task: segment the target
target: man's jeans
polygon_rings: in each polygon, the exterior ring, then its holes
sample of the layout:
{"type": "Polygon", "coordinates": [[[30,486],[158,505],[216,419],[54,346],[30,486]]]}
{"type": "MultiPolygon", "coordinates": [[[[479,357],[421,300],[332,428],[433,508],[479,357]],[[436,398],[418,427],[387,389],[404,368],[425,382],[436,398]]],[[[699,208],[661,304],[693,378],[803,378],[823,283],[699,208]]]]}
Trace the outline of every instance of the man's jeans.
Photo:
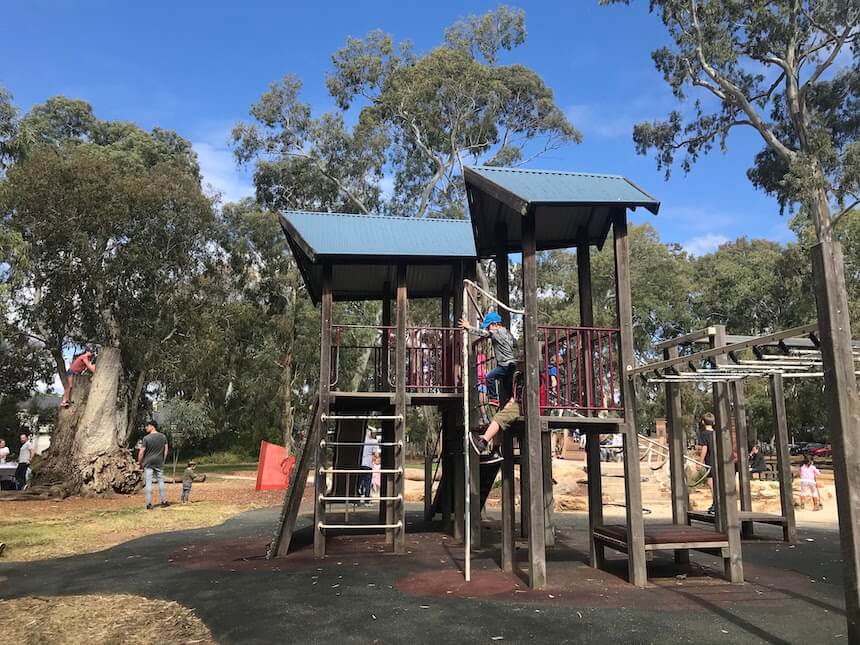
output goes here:
{"type": "Polygon", "coordinates": [[[166,502],[166,496],[165,485],[163,475],[163,467],[151,466],[144,467],[145,479],[145,500],[147,505],[152,504],[152,484],[153,472],[155,472],[159,491],[159,496],[162,503],[166,502]]]}
{"type": "Polygon", "coordinates": [[[509,365],[497,366],[486,375],[486,382],[489,400],[498,400],[500,408],[505,406],[512,395],[512,381],[516,366],[514,363],[509,365]],[[501,394],[505,396],[505,400],[500,399],[497,387],[497,380],[501,382],[501,394]]]}
{"type": "Polygon", "coordinates": [[[358,493],[360,497],[371,497],[372,473],[372,469],[362,465],[360,470],[368,472],[359,475],[358,493]]]}

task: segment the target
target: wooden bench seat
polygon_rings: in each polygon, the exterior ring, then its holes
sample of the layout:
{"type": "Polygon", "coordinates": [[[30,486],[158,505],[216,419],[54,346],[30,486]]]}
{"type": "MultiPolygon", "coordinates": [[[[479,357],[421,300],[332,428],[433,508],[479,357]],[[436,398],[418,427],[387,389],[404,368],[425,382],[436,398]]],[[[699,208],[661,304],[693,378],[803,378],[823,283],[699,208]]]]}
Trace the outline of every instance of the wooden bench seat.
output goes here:
{"type": "MultiPolygon", "coordinates": [[[[663,525],[646,525],[644,529],[645,552],[671,550],[681,554],[693,550],[702,551],[723,558],[727,579],[729,579],[729,563],[730,557],[728,536],[724,533],[704,528],[687,525],[667,524],[663,525]]],[[[608,547],[627,554],[627,528],[623,525],[606,525],[594,528],[593,539],[595,548],[598,552],[598,563],[603,561],[603,548],[608,547]]],[[[732,582],[744,582],[740,579],[732,582]]]]}

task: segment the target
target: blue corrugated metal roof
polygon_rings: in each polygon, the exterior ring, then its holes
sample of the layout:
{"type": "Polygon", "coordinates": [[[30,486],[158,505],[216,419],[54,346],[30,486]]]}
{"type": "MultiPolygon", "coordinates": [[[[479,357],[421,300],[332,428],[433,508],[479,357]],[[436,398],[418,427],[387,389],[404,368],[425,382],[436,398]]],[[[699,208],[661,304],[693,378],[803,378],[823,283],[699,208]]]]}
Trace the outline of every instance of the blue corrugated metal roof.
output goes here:
{"type": "Polygon", "coordinates": [[[635,206],[643,206],[656,213],[659,208],[659,201],[639,188],[623,176],[556,171],[478,166],[467,168],[527,203],[534,204],[613,204],[635,206]]]}
{"type": "Polygon", "coordinates": [[[362,215],[357,214],[326,213],[303,211],[285,211],[283,216],[313,256],[383,256],[406,257],[454,257],[475,258],[475,249],[471,225],[468,220],[434,219],[362,215]]]}

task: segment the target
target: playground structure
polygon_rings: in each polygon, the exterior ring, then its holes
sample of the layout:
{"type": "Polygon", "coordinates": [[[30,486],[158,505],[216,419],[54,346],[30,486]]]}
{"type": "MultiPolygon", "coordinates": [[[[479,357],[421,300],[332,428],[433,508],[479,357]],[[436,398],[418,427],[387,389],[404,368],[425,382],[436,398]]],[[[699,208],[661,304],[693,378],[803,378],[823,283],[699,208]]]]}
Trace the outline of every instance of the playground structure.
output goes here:
{"type": "MultiPolygon", "coordinates": [[[[696,521],[711,523],[718,527],[740,522],[742,539],[754,539],[756,523],[782,527],[784,542],[793,543],[797,540],[789,446],[789,437],[786,417],[784,380],[791,379],[822,378],[823,366],[817,323],[759,336],[728,335],[724,326],[713,326],[656,344],[656,350],[663,352],[663,360],[638,367],[633,372],[649,383],[665,384],[673,517],[675,522],[696,521]],[[687,484],[683,464],[685,450],[683,429],[679,424],[681,412],[680,383],[710,384],[713,390],[718,431],[730,437],[729,442],[735,446],[740,506],[738,511],[737,500],[727,500],[727,505],[719,504],[715,515],[689,510],[687,484]],[[780,515],[754,512],[752,508],[751,477],[748,461],[749,441],[747,429],[744,382],[749,379],[768,379],[773,417],[776,458],[776,473],[780,491],[780,515]],[[696,347],[707,344],[706,350],[696,347]]],[[[855,371],[860,360],[860,344],[855,344],[855,371]]],[[[717,486],[718,497],[724,489],[717,486]]],[[[717,478],[725,475],[717,469],[717,478]]]]}
{"type": "MultiPolygon", "coordinates": [[[[507,571],[517,570],[514,468],[519,461],[521,512],[518,532],[527,539],[527,578],[532,589],[546,584],[546,546],[552,544],[552,430],[575,429],[586,435],[590,563],[602,568],[606,546],[626,554],[629,581],[638,587],[647,584],[646,551],[673,550],[679,559],[692,548],[721,556],[727,579],[741,583],[743,574],[733,477],[725,476],[731,466],[731,439],[722,431],[717,446],[720,518],[715,527],[689,526],[687,515],[677,515],[673,524],[643,526],[638,435],[635,424],[635,367],[626,211],[642,207],[656,214],[660,203],[623,177],[475,166],[464,171],[471,221],[398,218],[300,212],[282,213],[282,226],[312,298],[321,308],[320,389],[313,420],[289,487],[282,518],[271,545],[270,556],[287,554],[308,475],[314,470],[314,553],[325,556],[327,539],[349,532],[384,531],[386,544],[396,553],[405,552],[404,455],[408,407],[435,406],[441,415],[441,479],[434,499],[424,501],[428,517],[441,515],[444,527],[466,543],[467,549],[481,544],[481,508],[500,467],[465,447],[465,432],[479,429],[483,416],[478,395],[479,364],[489,353],[485,342],[467,341],[455,322],[463,317],[476,324],[482,314],[479,301],[492,302],[506,325],[511,326],[509,253],[521,253],[523,306],[521,324],[522,361],[516,366],[521,415],[502,436],[502,504],[501,565],[507,571]],[[565,248],[577,249],[579,320],[563,325],[538,324],[537,252],[565,248]],[[355,488],[366,424],[378,423],[382,431],[382,488],[378,515],[348,512],[349,505],[358,500],[355,488]],[[604,521],[599,435],[622,434],[626,523],[608,526],[604,521]],[[610,241],[615,255],[615,326],[594,326],[590,250],[610,241]],[[381,300],[381,317],[378,325],[346,325],[334,319],[335,302],[381,300]],[[408,302],[419,298],[439,301],[439,326],[409,327],[408,302]],[[487,293],[476,284],[477,260],[495,260],[496,295],[487,293]],[[541,378],[550,362],[561,368],[553,397],[541,397],[541,378]],[[343,503],[343,520],[333,510],[343,503]]],[[[720,385],[720,406],[729,405],[720,385]]]]}

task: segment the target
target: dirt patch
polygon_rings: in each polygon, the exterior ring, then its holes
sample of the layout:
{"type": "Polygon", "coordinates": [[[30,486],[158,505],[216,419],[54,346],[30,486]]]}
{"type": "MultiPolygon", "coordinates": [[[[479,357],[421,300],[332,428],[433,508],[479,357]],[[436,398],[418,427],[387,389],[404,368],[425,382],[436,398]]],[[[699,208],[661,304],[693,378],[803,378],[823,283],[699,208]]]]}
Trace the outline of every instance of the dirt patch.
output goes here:
{"type": "Polygon", "coordinates": [[[115,595],[88,595],[26,598],[0,601],[0,632],[8,643],[51,643],[55,645],[75,645],[89,642],[109,645],[163,643],[215,645],[215,641],[208,627],[189,609],[175,602],[151,599],[132,595],[119,594],[115,595]]]}

